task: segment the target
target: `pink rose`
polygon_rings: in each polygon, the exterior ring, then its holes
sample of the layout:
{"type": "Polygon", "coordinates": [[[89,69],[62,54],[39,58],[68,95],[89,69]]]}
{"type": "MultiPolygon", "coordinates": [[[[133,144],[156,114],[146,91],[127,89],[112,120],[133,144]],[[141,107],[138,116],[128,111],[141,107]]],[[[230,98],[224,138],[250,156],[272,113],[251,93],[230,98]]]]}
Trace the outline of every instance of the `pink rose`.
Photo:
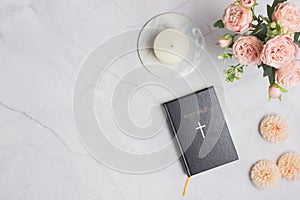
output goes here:
{"type": "Polygon", "coordinates": [[[233,46],[233,53],[239,62],[244,65],[257,65],[261,63],[260,57],[263,47],[263,43],[259,39],[254,36],[245,36],[238,38],[235,42],[233,46]]]}
{"type": "Polygon", "coordinates": [[[300,60],[293,60],[285,66],[281,68],[276,71],[276,80],[278,84],[283,86],[284,87],[289,88],[293,87],[299,83],[300,81],[300,60]]]}
{"type": "Polygon", "coordinates": [[[283,2],[285,3],[281,3],[276,6],[272,15],[272,20],[275,22],[279,22],[283,29],[283,32],[286,33],[289,31],[290,31],[293,33],[300,31],[300,9],[293,4],[288,2],[283,2]]]}
{"type": "Polygon", "coordinates": [[[288,62],[295,59],[297,55],[298,51],[298,46],[294,43],[292,38],[288,36],[277,36],[274,38],[269,40],[265,45],[262,52],[261,56],[261,60],[266,64],[275,68],[280,68],[288,62]]]}
{"type": "Polygon", "coordinates": [[[281,98],[281,90],[280,88],[275,86],[276,85],[271,85],[269,88],[269,98],[272,99],[281,98]]]}
{"type": "Polygon", "coordinates": [[[256,0],[240,0],[241,5],[245,7],[250,8],[254,6],[256,2],[256,0]]]}
{"type": "Polygon", "coordinates": [[[243,6],[239,5],[237,5],[233,3],[234,4],[230,4],[228,8],[224,11],[224,14],[222,20],[224,24],[225,28],[226,28],[234,32],[243,34],[244,33],[248,31],[251,27],[251,23],[253,19],[251,10],[250,10],[243,6]]]}
{"type": "Polygon", "coordinates": [[[218,45],[223,48],[227,48],[228,47],[232,44],[233,40],[233,37],[229,34],[227,34],[223,36],[218,40],[218,45]]]}

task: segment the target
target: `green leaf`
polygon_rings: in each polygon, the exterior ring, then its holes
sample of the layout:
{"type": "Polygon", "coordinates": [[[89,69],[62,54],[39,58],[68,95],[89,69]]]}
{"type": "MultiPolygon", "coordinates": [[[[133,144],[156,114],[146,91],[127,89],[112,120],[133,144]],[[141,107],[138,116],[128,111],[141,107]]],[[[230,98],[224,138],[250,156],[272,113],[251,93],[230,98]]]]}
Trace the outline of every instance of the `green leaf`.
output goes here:
{"type": "Polygon", "coordinates": [[[257,66],[259,70],[263,65],[264,64],[260,64],[258,65],[257,66]]]}
{"type": "Polygon", "coordinates": [[[243,67],[241,67],[237,68],[237,69],[239,73],[243,73],[243,67]]]}
{"type": "Polygon", "coordinates": [[[226,79],[224,79],[228,82],[234,82],[236,80],[241,80],[242,76],[241,78],[241,73],[243,73],[243,67],[245,66],[238,64],[236,66],[232,65],[228,67],[230,68],[228,70],[224,70],[224,74],[226,75],[226,79]]]}
{"type": "Polygon", "coordinates": [[[254,7],[251,8],[252,15],[254,20],[258,20],[257,16],[255,14],[254,7]]]}
{"type": "Polygon", "coordinates": [[[269,5],[267,5],[267,13],[270,20],[272,19],[273,8],[269,5]]]}
{"type": "Polygon", "coordinates": [[[271,86],[274,86],[275,88],[279,88],[282,93],[287,93],[288,91],[288,90],[275,83],[271,86]]]}
{"type": "Polygon", "coordinates": [[[288,0],[274,0],[272,7],[274,10],[276,6],[280,3],[286,2],[288,0]]]}
{"type": "Polygon", "coordinates": [[[221,19],[219,20],[216,22],[215,22],[213,26],[217,28],[224,28],[224,24],[222,20],[221,19]]]}
{"type": "Polygon", "coordinates": [[[272,86],[276,87],[274,88],[279,88],[280,90],[280,86],[277,84],[273,84],[272,86]]]}
{"type": "Polygon", "coordinates": [[[268,77],[269,79],[269,81],[270,85],[275,84],[275,77],[276,69],[272,67],[265,64],[261,64],[262,67],[264,71],[263,75],[264,77],[268,77]]]}
{"type": "Polygon", "coordinates": [[[296,32],[298,33],[295,33],[294,38],[294,43],[297,44],[300,49],[300,32],[296,32]]]}
{"type": "Polygon", "coordinates": [[[260,16],[262,20],[264,20],[268,23],[270,23],[272,21],[267,17],[260,16]]]}
{"type": "Polygon", "coordinates": [[[263,41],[265,40],[266,36],[268,31],[267,26],[265,23],[259,23],[256,27],[256,29],[250,34],[254,36],[255,36],[259,39],[263,41]]]}
{"type": "Polygon", "coordinates": [[[282,87],[280,87],[280,91],[284,93],[287,93],[288,91],[288,90],[282,87]]]}
{"type": "Polygon", "coordinates": [[[236,1],[234,4],[238,6],[241,5],[240,1],[236,1]]]}

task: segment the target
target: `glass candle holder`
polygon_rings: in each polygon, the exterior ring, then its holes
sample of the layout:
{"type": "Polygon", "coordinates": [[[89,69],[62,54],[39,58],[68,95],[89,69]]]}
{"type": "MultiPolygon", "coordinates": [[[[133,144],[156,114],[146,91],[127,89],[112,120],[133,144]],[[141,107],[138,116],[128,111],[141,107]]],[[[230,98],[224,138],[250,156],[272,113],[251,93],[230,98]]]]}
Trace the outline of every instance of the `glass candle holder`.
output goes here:
{"type": "Polygon", "coordinates": [[[200,30],[194,22],[188,17],[182,14],[176,13],[164,13],[154,17],[147,22],[142,29],[139,35],[137,43],[137,49],[139,58],[144,67],[151,73],[156,76],[164,79],[185,77],[185,76],[192,72],[200,61],[203,54],[205,45],[204,38],[200,30]],[[176,56],[182,58],[180,62],[176,63],[169,64],[160,60],[155,54],[154,46],[155,40],[159,34],[163,31],[169,29],[183,33],[187,37],[189,45],[189,49],[186,55],[182,55],[172,52],[168,49],[161,49],[168,53],[172,54],[176,54],[176,56]]]}

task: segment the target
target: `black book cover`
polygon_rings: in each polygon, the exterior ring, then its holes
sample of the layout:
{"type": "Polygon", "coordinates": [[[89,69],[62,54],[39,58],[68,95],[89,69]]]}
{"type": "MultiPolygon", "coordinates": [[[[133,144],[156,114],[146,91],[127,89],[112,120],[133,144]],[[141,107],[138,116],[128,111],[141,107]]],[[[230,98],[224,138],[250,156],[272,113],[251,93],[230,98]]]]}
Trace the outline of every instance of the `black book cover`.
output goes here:
{"type": "Polygon", "coordinates": [[[170,122],[170,126],[178,143],[179,148],[182,154],[182,158],[188,177],[233,161],[238,160],[238,156],[231,137],[214,88],[213,86],[194,93],[171,101],[163,104],[170,122]]]}

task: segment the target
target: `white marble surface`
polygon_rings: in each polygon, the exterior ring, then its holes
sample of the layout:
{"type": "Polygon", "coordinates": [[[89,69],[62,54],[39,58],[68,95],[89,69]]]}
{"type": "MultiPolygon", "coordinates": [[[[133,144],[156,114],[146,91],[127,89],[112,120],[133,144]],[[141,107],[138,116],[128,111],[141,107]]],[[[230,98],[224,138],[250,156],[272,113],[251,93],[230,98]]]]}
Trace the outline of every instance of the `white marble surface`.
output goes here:
{"type": "MultiPolygon", "coordinates": [[[[223,10],[230,1],[212,0],[208,1],[202,0],[42,0],[0,0],[0,199],[7,200],[51,199],[64,200],[82,199],[87,200],[180,199],[185,176],[179,160],[170,166],[155,172],[138,175],[119,172],[106,167],[94,160],[83,147],[78,137],[72,111],[72,94],[77,75],[83,61],[96,46],[117,34],[140,27],[151,17],[162,12],[174,11],[183,13],[194,19],[205,35],[208,51],[213,58],[222,51],[214,45],[215,40],[223,33],[212,28],[212,23],[220,17],[223,10]]],[[[235,84],[224,83],[219,89],[225,92],[224,110],[230,130],[240,157],[238,162],[201,174],[191,180],[186,199],[198,200],[203,199],[298,199],[300,182],[290,182],[282,180],[277,188],[267,191],[259,191],[251,183],[248,175],[250,167],[258,160],[263,158],[275,161],[279,155],[287,151],[300,152],[300,129],[297,125],[300,115],[300,87],[294,89],[284,96],[283,102],[273,101],[269,103],[267,99],[267,80],[261,78],[261,71],[250,67],[245,70],[245,79],[235,84]],[[291,134],[287,141],[280,144],[271,144],[263,140],[258,133],[258,123],[263,116],[270,113],[280,113],[288,119],[291,129],[291,134]]],[[[127,143],[122,140],[114,140],[110,134],[114,144],[133,151],[148,151],[161,145],[157,139],[153,147],[150,142],[142,141],[127,143]]],[[[138,109],[131,111],[144,113],[144,118],[133,119],[140,123],[148,123],[149,111],[141,112],[151,104],[151,100],[142,89],[133,101],[142,103],[137,103],[138,109]]],[[[221,74],[225,66],[222,62],[215,62],[221,74]]],[[[130,66],[130,59],[123,61],[130,66]]],[[[166,140],[169,136],[158,136],[166,140]]],[[[196,81],[194,87],[201,87],[196,81]]],[[[108,81],[115,82],[112,76],[108,81]]],[[[121,139],[126,136],[116,136],[121,139]]]]}

